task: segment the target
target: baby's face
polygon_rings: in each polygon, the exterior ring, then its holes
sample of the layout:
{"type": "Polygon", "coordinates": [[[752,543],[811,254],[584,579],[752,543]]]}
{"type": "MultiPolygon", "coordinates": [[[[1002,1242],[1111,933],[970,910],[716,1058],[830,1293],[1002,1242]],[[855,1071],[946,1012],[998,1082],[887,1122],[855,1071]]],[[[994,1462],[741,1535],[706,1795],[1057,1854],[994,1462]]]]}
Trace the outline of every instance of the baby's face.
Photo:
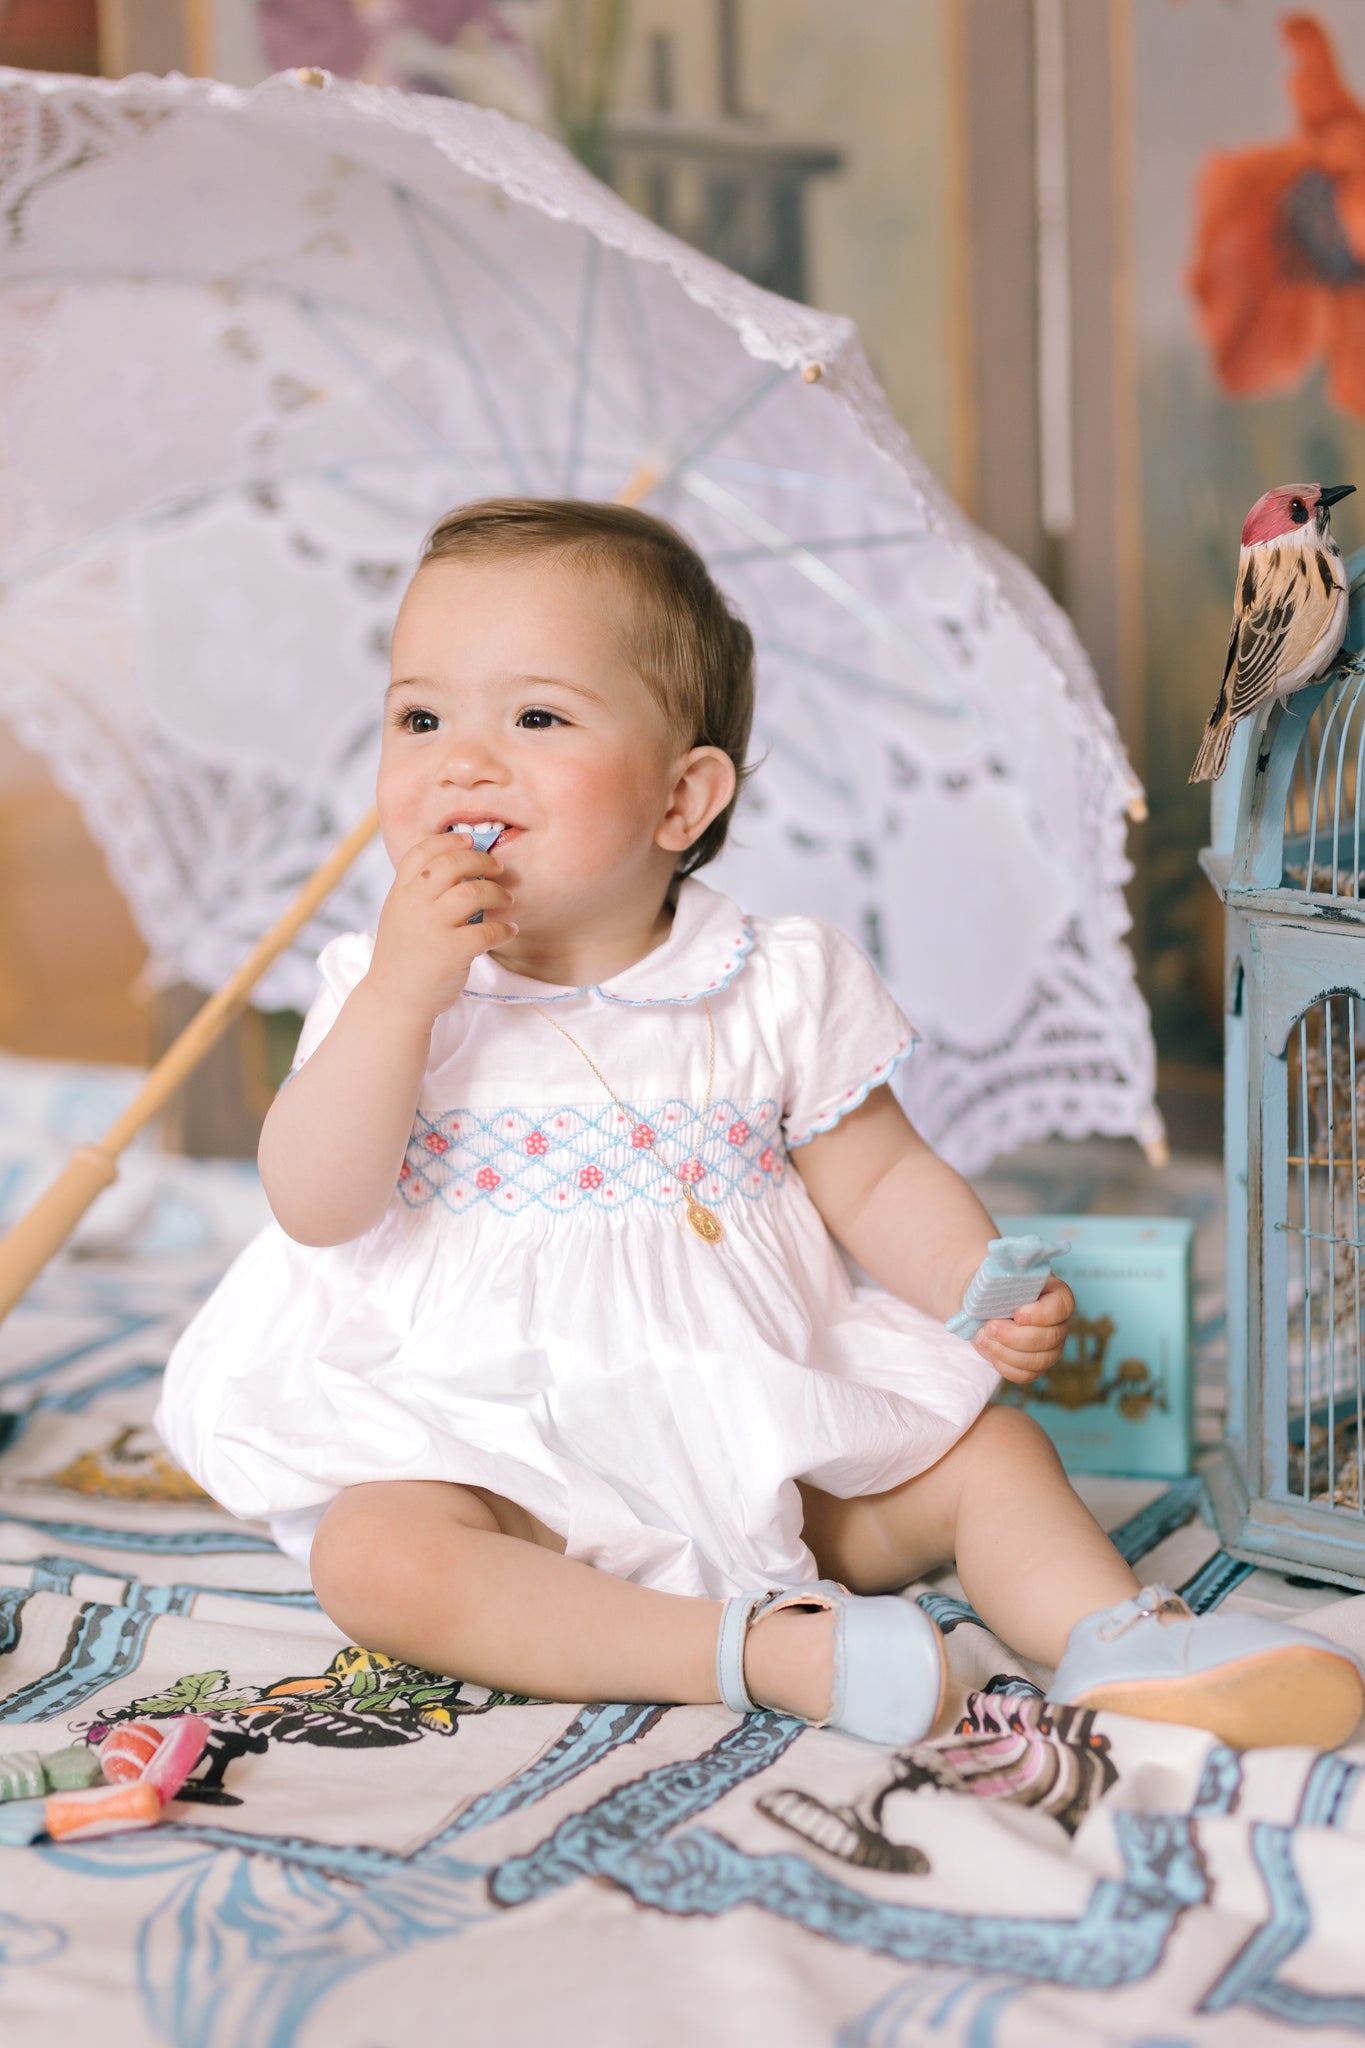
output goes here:
{"type": "Polygon", "coordinates": [[[415,841],[457,825],[499,821],[506,828],[497,846],[523,942],[629,906],[633,892],[646,893],[677,859],[656,843],[684,752],[631,661],[623,626],[623,600],[610,576],[585,572],[554,557],[436,562],[421,568],[402,603],[394,635],[377,795],[383,839],[394,865],[415,841]]]}

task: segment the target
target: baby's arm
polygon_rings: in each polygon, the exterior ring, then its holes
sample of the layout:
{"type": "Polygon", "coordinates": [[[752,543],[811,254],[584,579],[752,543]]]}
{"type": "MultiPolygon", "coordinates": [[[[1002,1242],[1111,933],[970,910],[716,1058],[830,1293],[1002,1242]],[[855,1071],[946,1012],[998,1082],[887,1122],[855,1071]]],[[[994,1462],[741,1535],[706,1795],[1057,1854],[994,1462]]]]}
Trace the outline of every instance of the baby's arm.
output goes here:
{"type": "Polygon", "coordinates": [[[295,1241],[314,1246],[336,1245],[361,1235],[380,1219],[392,1198],[413,1123],[435,1019],[459,997],[474,957],[509,941],[517,927],[498,918],[511,898],[494,876],[501,866],[496,852],[476,852],[463,838],[447,834],[422,839],[403,856],[380,918],[371,968],[347,999],[325,1038],[277,1097],[264,1122],[258,1156],[262,1180],[277,1221],[295,1241]],[[467,921],[480,908],[493,914],[477,925],[467,921]]]}
{"type": "MultiPolygon", "coordinates": [[[[834,1127],[793,1151],[792,1157],[826,1226],[872,1278],[893,1293],[944,1322],[960,1308],[965,1289],[999,1230],[965,1181],[932,1151],[911,1125],[888,1087],[882,1086],[834,1127]]],[[[1069,1289],[1054,1274],[1037,1300],[1015,1311],[1012,1319],[989,1321],[972,1341],[1002,1376],[1019,1382],[1033,1379],[1057,1363],[1074,1302],[1069,1289]]]]}

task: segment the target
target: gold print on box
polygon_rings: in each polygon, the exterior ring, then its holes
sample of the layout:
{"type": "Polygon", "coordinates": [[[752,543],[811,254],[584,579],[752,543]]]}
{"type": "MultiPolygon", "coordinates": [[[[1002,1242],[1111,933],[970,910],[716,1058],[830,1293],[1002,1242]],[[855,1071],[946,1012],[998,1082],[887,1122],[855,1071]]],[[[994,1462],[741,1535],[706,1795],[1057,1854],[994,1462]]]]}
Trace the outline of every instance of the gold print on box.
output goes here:
{"type": "Polygon", "coordinates": [[[1154,1408],[1167,1413],[1169,1405],[1164,1374],[1158,1378],[1143,1360],[1129,1357],[1119,1361],[1110,1378],[1105,1377],[1106,1356],[1117,1326],[1109,1316],[1087,1317],[1077,1314],[1073,1316],[1059,1364],[1028,1386],[1011,1385],[1001,1391],[1000,1399],[1021,1406],[1030,1401],[1074,1411],[1089,1407],[1113,1405],[1124,1419],[1135,1424],[1145,1421],[1154,1408]]]}

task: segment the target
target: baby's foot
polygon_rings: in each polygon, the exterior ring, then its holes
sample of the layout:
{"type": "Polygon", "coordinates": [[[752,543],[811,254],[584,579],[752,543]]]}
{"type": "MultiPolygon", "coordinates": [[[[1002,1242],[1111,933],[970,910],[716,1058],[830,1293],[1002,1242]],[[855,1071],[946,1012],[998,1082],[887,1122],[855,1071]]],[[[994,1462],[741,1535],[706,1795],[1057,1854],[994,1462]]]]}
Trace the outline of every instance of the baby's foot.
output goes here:
{"type": "Polygon", "coordinates": [[[1352,1735],[1365,1709],[1365,1674],[1352,1654],[1310,1631],[1239,1612],[1198,1616],[1170,1589],[1152,1585],[1133,1598],[1085,1618],[1075,1626],[1047,1696],[1049,1700],[1206,1729],[1234,1749],[1285,1746],[1334,1747],[1352,1735]]]}
{"type": "Polygon", "coordinates": [[[759,1619],[750,1625],[744,1647],[744,1677],[754,1702],[817,1722],[825,1721],[832,1712],[835,1622],[835,1613],[827,1608],[786,1607],[759,1619]]]}

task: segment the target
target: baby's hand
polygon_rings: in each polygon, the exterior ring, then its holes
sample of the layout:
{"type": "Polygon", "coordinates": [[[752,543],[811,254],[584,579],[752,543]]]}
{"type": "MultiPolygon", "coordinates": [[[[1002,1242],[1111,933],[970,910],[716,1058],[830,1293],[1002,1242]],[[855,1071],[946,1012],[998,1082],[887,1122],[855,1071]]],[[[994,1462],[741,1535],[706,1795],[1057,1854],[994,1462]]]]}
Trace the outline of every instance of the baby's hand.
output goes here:
{"type": "Polygon", "coordinates": [[[1071,1289],[1056,1274],[1051,1274],[1038,1298],[1016,1310],[1011,1320],[989,1320],[972,1340],[976,1348],[1001,1376],[1015,1383],[1028,1384],[1048,1371],[1059,1361],[1075,1304],[1071,1289]]]}
{"type": "Polygon", "coordinates": [[[462,834],[448,833],[422,838],[403,855],[379,920],[374,953],[367,980],[374,989],[415,1013],[429,1025],[454,1002],[465,987],[474,958],[510,941],[518,927],[504,917],[511,895],[495,877],[503,865],[495,851],[477,852],[462,834]],[[468,922],[481,909],[486,914],[481,924],[468,922]]]}

